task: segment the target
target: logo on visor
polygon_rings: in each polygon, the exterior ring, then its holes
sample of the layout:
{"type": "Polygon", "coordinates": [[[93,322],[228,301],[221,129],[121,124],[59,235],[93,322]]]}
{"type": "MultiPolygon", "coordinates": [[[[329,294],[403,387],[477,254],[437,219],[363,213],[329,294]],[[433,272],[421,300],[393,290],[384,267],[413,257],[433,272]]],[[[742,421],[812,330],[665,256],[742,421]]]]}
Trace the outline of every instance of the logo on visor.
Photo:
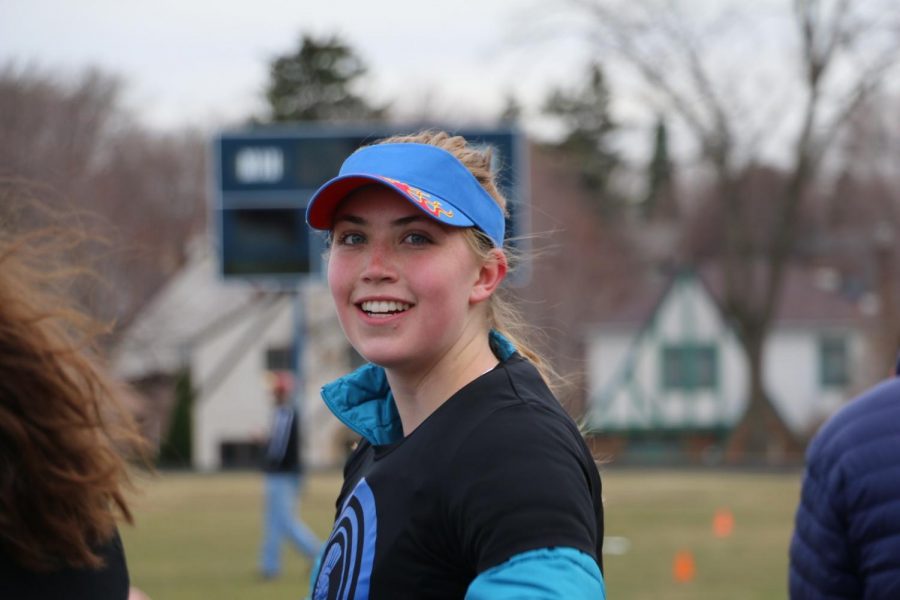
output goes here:
{"type": "Polygon", "coordinates": [[[432,196],[426,192],[400,181],[387,177],[382,176],[382,178],[403,191],[403,192],[436,218],[444,217],[452,219],[454,216],[453,210],[445,210],[442,206],[440,201],[432,199],[432,196]]]}

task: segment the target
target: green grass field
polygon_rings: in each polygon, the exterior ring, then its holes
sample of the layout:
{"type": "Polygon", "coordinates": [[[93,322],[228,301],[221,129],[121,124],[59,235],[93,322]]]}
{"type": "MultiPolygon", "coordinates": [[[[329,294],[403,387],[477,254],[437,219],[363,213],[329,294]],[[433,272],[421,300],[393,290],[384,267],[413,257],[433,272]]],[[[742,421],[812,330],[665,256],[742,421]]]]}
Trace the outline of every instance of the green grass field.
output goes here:
{"type": "MultiPolygon", "coordinates": [[[[608,597],[612,599],[773,599],[786,597],[787,551],[800,484],[800,473],[783,474],[605,469],[603,474],[607,536],[627,539],[625,553],[604,555],[608,597]],[[690,582],[673,581],[673,560],[679,551],[689,552],[694,560],[696,576],[690,582]],[[728,509],[734,517],[734,530],[727,538],[713,535],[713,518],[718,509],[728,509]]],[[[154,600],[223,599],[300,599],[306,594],[309,566],[296,552],[286,546],[284,577],[275,581],[260,581],[255,574],[262,519],[262,475],[251,473],[204,475],[163,473],[138,480],[141,491],[135,498],[136,527],[122,527],[132,581],[154,600]]],[[[302,503],[302,516],[323,539],[330,530],[334,499],[340,484],[340,473],[318,473],[308,477],[302,503]]]]}

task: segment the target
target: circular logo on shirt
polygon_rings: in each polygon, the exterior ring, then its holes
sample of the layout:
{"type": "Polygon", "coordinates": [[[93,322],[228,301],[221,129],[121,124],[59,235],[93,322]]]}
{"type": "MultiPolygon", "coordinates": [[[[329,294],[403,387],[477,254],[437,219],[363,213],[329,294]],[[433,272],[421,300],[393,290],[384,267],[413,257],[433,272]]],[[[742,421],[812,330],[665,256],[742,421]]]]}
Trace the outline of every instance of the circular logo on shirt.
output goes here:
{"type": "Polygon", "coordinates": [[[377,525],[374,496],[364,477],[359,482],[345,502],[323,552],[313,595],[314,600],[349,599],[368,599],[371,572],[374,556],[377,525]]]}

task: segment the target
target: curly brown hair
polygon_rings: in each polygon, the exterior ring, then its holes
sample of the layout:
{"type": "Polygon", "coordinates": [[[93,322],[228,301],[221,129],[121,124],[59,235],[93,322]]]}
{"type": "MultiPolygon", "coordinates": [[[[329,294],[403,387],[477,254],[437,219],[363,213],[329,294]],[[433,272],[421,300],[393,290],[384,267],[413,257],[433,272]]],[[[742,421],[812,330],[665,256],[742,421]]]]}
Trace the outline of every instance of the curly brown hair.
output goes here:
{"type": "Polygon", "coordinates": [[[96,349],[96,339],[105,330],[71,303],[68,287],[85,272],[68,266],[59,256],[69,254],[80,243],[77,235],[64,229],[54,228],[13,236],[0,233],[0,550],[25,568],[40,572],[65,566],[98,568],[104,563],[94,550],[115,535],[117,517],[133,522],[124,491],[129,485],[129,458],[147,458],[147,445],[120,399],[123,387],[102,368],[96,349]]]}

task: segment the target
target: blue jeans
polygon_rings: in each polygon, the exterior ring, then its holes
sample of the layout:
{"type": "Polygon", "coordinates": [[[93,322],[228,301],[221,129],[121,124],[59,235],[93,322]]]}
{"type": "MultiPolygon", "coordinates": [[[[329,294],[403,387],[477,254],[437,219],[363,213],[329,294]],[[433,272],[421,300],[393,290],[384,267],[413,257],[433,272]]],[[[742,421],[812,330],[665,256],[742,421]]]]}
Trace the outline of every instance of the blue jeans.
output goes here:
{"type": "Polygon", "coordinates": [[[296,515],[299,492],[302,481],[301,475],[290,473],[267,473],[265,481],[265,533],[261,550],[260,567],[262,574],[266,576],[275,576],[279,574],[281,566],[281,542],[285,537],[294,544],[297,549],[311,561],[315,559],[320,550],[322,543],[315,535],[296,515]]]}

